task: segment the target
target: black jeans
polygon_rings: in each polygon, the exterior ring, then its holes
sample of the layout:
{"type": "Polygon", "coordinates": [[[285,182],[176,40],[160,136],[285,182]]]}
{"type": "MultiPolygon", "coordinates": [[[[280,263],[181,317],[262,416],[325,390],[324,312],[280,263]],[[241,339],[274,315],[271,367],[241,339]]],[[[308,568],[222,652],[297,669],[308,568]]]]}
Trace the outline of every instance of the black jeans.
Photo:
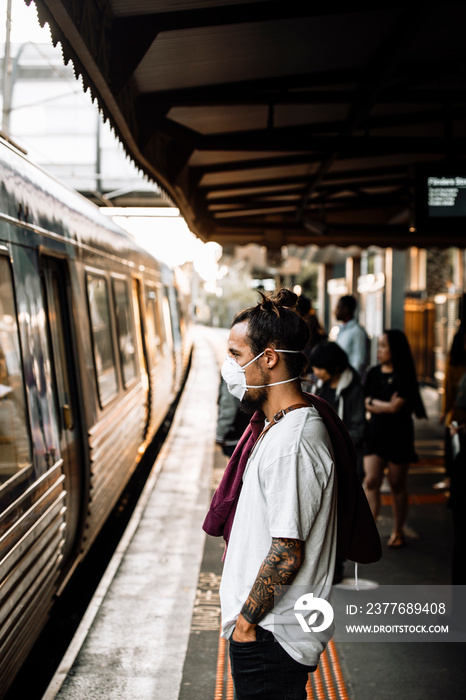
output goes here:
{"type": "Polygon", "coordinates": [[[305,688],[307,683],[309,673],[315,671],[316,666],[308,666],[299,663],[292,658],[273,637],[272,633],[258,626],[256,630],[257,640],[253,642],[236,642],[230,638],[230,644],[229,648],[231,667],[235,690],[235,700],[306,700],[307,696],[305,688]]]}

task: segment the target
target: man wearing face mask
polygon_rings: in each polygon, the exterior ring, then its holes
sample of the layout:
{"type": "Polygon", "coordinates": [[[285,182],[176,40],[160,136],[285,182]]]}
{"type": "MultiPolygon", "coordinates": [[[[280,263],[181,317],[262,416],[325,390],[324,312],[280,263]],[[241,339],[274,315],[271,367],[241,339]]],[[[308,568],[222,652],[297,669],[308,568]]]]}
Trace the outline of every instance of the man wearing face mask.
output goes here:
{"type": "Polygon", "coordinates": [[[265,424],[249,454],[242,478],[242,484],[229,539],[220,591],[222,610],[222,634],[230,640],[230,657],[237,700],[256,698],[279,700],[288,697],[305,699],[308,673],[314,671],[333,629],[332,625],[323,632],[301,629],[294,612],[294,605],[303,593],[312,593],[315,597],[328,599],[332,583],[336,546],[336,487],[333,452],[328,433],[318,412],[307,400],[301,390],[300,376],[305,360],[302,351],[308,340],[308,326],[292,308],[298,298],[291,292],[282,289],[273,300],[263,297],[259,304],[239,313],[234,319],[228,342],[228,356],[222,369],[222,375],[231,393],[240,399],[242,408],[251,414],[259,410],[265,415],[265,424]]]}

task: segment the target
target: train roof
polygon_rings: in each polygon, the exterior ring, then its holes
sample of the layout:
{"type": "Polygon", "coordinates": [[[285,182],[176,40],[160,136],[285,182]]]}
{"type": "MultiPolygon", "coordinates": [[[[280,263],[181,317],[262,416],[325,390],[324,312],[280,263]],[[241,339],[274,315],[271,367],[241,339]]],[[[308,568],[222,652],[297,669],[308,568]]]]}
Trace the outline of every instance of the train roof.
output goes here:
{"type": "Polygon", "coordinates": [[[19,148],[0,137],[0,213],[17,220],[19,215],[27,229],[60,236],[82,247],[91,248],[102,253],[110,253],[122,259],[130,258],[135,263],[163,271],[165,275],[169,274],[170,267],[140,246],[133,235],[124,230],[100,212],[98,207],[70,187],[29,160],[19,148]],[[21,205],[21,214],[17,213],[21,205]]]}

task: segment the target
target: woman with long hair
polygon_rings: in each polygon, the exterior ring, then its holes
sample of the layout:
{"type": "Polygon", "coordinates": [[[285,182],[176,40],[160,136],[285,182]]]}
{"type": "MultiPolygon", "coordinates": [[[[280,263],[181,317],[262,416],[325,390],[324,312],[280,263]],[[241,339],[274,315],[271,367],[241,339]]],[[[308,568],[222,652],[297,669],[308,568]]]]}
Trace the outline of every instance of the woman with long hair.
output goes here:
{"type": "Polygon", "coordinates": [[[379,364],[369,370],[364,384],[366,409],[371,414],[368,426],[366,455],[364,459],[365,480],[364,485],[374,518],[377,518],[380,507],[380,488],[385,468],[388,469],[388,479],[392,494],[392,506],[394,522],[393,530],[387,544],[392,548],[402,547],[405,543],[403,528],[406,519],[408,503],[407,478],[409,464],[418,460],[414,448],[414,426],[412,416],[413,412],[418,418],[427,418],[420,393],[412,354],[407,338],[400,329],[385,330],[379,341],[377,355],[379,364]]]}

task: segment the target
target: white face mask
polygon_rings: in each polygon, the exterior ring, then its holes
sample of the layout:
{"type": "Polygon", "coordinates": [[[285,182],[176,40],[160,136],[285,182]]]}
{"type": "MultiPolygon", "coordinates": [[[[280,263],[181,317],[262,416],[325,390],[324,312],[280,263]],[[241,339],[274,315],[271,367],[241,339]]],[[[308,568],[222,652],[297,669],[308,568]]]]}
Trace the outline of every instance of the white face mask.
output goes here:
{"type": "MultiPolygon", "coordinates": [[[[221,371],[221,375],[227,385],[228,391],[235,397],[241,401],[248,388],[260,388],[292,382],[300,377],[297,377],[265,385],[246,385],[245,368],[262,356],[264,351],[242,367],[231,356],[227,356],[223,364],[221,371]]],[[[291,353],[293,354],[300,353],[300,351],[288,350],[275,350],[275,352],[291,353]]]]}

